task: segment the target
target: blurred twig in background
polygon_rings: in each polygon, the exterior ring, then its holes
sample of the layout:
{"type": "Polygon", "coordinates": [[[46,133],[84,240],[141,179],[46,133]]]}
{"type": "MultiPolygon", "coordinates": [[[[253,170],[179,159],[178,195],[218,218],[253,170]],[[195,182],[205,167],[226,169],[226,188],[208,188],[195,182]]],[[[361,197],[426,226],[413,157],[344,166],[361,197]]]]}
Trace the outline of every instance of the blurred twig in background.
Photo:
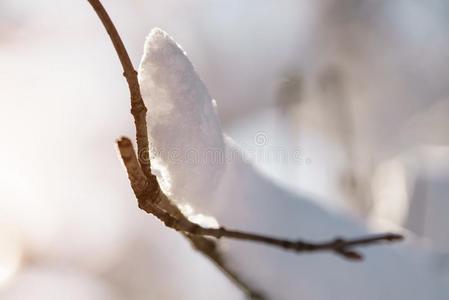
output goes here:
{"type": "Polygon", "coordinates": [[[350,202],[351,206],[356,208],[358,213],[365,217],[370,213],[373,204],[370,189],[370,175],[371,168],[365,167],[366,170],[361,170],[357,161],[358,157],[354,123],[353,104],[349,98],[345,84],[345,75],[341,67],[330,65],[323,70],[318,79],[319,86],[323,99],[323,112],[331,122],[329,131],[334,131],[345,153],[346,159],[346,166],[340,175],[341,181],[340,183],[346,199],[350,202]]]}

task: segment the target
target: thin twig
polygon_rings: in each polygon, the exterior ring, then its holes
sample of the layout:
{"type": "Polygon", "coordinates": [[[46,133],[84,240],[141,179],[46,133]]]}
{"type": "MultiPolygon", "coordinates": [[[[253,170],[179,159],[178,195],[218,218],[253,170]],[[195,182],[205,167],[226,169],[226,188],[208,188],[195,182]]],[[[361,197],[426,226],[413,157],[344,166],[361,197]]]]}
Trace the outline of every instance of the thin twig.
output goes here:
{"type": "Polygon", "coordinates": [[[225,227],[213,228],[206,228],[201,226],[186,219],[178,219],[172,216],[157,205],[161,198],[167,197],[161,192],[158,193],[158,197],[153,197],[148,192],[147,194],[145,185],[139,184],[146,179],[141,172],[135,170],[137,159],[131,142],[127,137],[122,137],[117,143],[120,153],[139,204],[140,208],[155,216],[167,226],[181,232],[202,236],[209,236],[219,239],[223,237],[255,242],[266,244],[297,252],[313,252],[324,251],[333,252],[346,258],[352,260],[360,260],[363,258],[360,253],[352,249],[352,247],[370,245],[385,242],[390,242],[402,240],[403,236],[396,234],[383,234],[347,240],[339,238],[330,241],[319,243],[308,242],[301,240],[294,241],[267,236],[258,234],[226,229],[225,227]],[[132,183],[133,179],[137,183],[132,183]]]}
{"type": "Polygon", "coordinates": [[[149,179],[156,181],[155,176],[150,176],[151,172],[151,168],[149,156],[149,142],[147,130],[147,124],[146,117],[147,109],[143,101],[137,76],[137,72],[134,68],[123,42],[107,12],[99,0],[88,0],[104,26],[112,42],[121,63],[123,70],[123,74],[127,81],[131,97],[131,112],[133,116],[136,129],[136,137],[138,149],[139,162],[146,176],[153,177],[149,179]]]}
{"type": "Polygon", "coordinates": [[[268,300],[262,292],[256,290],[243,280],[237,272],[230,269],[224,257],[217,248],[218,246],[216,242],[210,239],[200,236],[192,235],[183,233],[191,242],[194,248],[200,252],[206,255],[210,261],[214,263],[229,279],[232,282],[250,299],[257,300],[268,300]]]}

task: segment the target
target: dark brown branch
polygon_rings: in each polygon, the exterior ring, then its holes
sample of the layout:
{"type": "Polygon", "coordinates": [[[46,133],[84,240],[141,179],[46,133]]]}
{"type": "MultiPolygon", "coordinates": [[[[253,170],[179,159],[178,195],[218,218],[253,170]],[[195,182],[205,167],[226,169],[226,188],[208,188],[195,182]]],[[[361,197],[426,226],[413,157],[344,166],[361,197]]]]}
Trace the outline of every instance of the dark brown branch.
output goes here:
{"type": "Polygon", "coordinates": [[[180,232],[191,241],[194,247],[210,259],[249,296],[253,299],[263,299],[263,296],[252,289],[241,280],[238,275],[227,268],[222,256],[218,252],[215,242],[203,236],[210,236],[218,239],[224,237],[264,243],[299,252],[324,251],[331,251],[350,259],[361,259],[362,256],[350,248],[355,246],[368,245],[381,242],[401,240],[403,236],[392,234],[388,234],[349,240],[338,239],[323,243],[312,243],[301,241],[291,241],[274,238],[261,235],[225,229],[224,227],[216,228],[205,228],[189,221],[161,190],[155,176],[151,174],[151,167],[149,157],[149,143],[147,129],[146,114],[147,110],[142,99],[137,74],[121,39],[113,23],[99,0],[88,0],[94,9],[104,26],[113,44],[122,65],[131,95],[131,112],[133,116],[136,129],[136,137],[138,149],[138,159],[129,139],[123,138],[118,142],[119,150],[140,208],[160,219],[167,226],[180,232]]]}
{"type": "MultiPolygon", "coordinates": [[[[123,68],[123,74],[127,81],[131,99],[131,113],[133,116],[136,129],[136,137],[138,149],[138,161],[134,151],[131,147],[132,152],[122,153],[122,158],[126,157],[125,166],[129,167],[127,175],[135,177],[130,177],[130,182],[133,182],[132,189],[152,198],[159,207],[167,212],[177,219],[186,220],[185,216],[180,212],[178,208],[169,201],[161,191],[155,176],[151,174],[151,166],[149,156],[149,142],[147,128],[146,115],[147,109],[143,101],[138,81],[137,74],[133,66],[123,42],[107,12],[99,0],[88,0],[100,19],[112,42],[123,68]]],[[[264,299],[263,295],[256,291],[243,281],[237,274],[227,267],[222,256],[219,252],[215,242],[200,236],[195,236],[184,233],[183,235],[191,242],[192,246],[207,257],[219,267],[219,269],[247,295],[252,299],[264,299]]]]}
{"type": "Polygon", "coordinates": [[[239,274],[229,268],[223,256],[217,249],[218,246],[216,242],[210,239],[200,236],[192,235],[183,233],[190,241],[195,249],[204,254],[208,257],[211,262],[212,262],[250,299],[257,300],[266,300],[265,296],[260,292],[251,287],[241,278],[239,274]]]}
{"type": "MultiPolygon", "coordinates": [[[[149,157],[148,137],[146,119],[146,115],[147,109],[144,104],[140,91],[137,75],[124,45],[112,21],[100,1],[94,0],[88,0],[94,9],[104,26],[113,44],[124,70],[123,74],[126,78],[131,96],[131,112],[134,118],[136,130],[136,138],[138,146],[139,161],[131,159],[124,164],[130,166],[129,174],[134,174],[130,181],[134,183],[133,190],[139,190],[147,194],[153,195],[154,199],[159,199],[160,190],[156,179],[151,173],[151,167],[149,157]],[[143,178],[148,177],[148,180],[138,180],[143,178]]],[[[264,299],[261,294],[257,292],[250,287],[234,272],[227,267],[221,255],[218,251],[216,243],[203,237],[184,234],[190,241],[195,248],[202,253],[218,266],[221,271],[226,275],[246,294],[252,299],[264,299]]],[[[186,219],[177,207],[161,198],[158,202],[161,207],[174,216],[181,219],[186,219]]],[[[129,152],[125,155],[131,155],[129,152]]]]}
{"type": "MultiPolygon", "coordinates": [[[[192,224],[182,213],[165,195],[160,189],[159,185],[152,185],[147,179],[140,167],[138,160],[131,142],[128,138],[121,138],[117,143],[120,154],[125,167],[133,190],[139,202],[139,207],[148,212],[154,215],[164,222],[179,222],[182,224],[192,224]],[[149,204],[151,208],[144,209],[149,204]]],[[[211,260],[231,281],[251,299],[260,300],[266,299],[262,293],[257,291],[249,286],[238,274],[229,268],[220,252],[218,251],[216,242],[199,235],[195,235],[187,231],[178,230],[191,242],[192,246],[211,260]]]]}
{"type": "MultiPolygon", "coordinates": [[[[181,232],[196,235],[213,237],[219,239],[223,237],[262,243],[297,252],[313,252],[324,251],[333,252],[346,258],[352,260],[362,260],[362,255],[351,248],[358,246],[370,245],[385,242],[390,242],[402,240],[402,236],[395,234],[384,234],[347,240],[338,238],[331,241],[319,243],[306,242],[301,240],[293,241],[266,236],[258,234],[226,229],[225,227],[213,228],[206,228],[191,222],[187,218],[181,219],[177,219],[162,209],[157,204],[161,200],[145,192],[144,185],[131,182],[132,187],[140,187],[134,191],[139,203],[139,207],[148,213],[154,215],[167,226],[181,232]]],[[[140,182],[145,180],[144,176],[135,171],[134,165],[138,162],[130,162],[129,155],[134,152],[131,141],[127,138],[123,137],[118,142],[118,147],[123,161],[128,172],[129,179],[140,182]]],[[[161,191],[159,197],[166,197],[161,191]]]]}

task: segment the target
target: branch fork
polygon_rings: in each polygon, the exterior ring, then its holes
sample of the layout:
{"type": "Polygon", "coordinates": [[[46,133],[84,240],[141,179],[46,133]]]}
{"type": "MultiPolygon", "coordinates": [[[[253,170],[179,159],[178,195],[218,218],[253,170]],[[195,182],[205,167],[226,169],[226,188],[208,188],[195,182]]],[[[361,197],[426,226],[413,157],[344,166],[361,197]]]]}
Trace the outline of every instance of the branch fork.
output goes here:
{"type": "Polygon", "coordinates": [[[131,186],[138,201],[139,208],[156,217],[168,227],[180,232],[192,243],[193,247],[209,258],[213,262],[251,299],[266,299],[261,293],[242,280],[239,275],[229,268],[219,251],[216,242],[212,239],[229,238],[266,244],[295,252],[331,252],[353,261],[360,261],[364,257],[353,247],[366,246],[381,243],[400,241],[404,238],[400,235],[389,233],[369,236],[353,239],[347,239],[337,238],[330,241],[319,243],[308,242],[301,240],[293,241],[271,237],[259,234],[226,229],[225,227],[213,228],[206,228],[190,221],[162,191],[156,178],[151,172],[151,165],[149,157],[149,141],[147,129],[146,115],[147,109],[142,98],[136,71],[133,66],[126,49],[111,19],[99,0],[88,0],[104,26],[113,44],[123,68],[123,75],[127,80],[131,101],[131,112],[133,116],[136,129],[137,153],[130,139],[125,137],[120,138],[117,142],[118,149],[123,163],[126,169],[131,186]]]}

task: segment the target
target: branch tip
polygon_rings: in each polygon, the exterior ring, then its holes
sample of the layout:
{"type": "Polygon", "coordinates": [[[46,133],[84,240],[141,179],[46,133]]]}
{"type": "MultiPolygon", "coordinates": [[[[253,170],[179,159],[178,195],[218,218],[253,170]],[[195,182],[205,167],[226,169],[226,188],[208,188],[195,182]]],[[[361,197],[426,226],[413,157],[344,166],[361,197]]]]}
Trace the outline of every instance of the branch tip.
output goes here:
{"type": "Polygon", "coordinates": [[[127,147],[132,146],[132,142],[131,141],[128,137],[123,136],[121,137],[120,138],[116,140],[117,145],[120,147],[127,147]]]}

